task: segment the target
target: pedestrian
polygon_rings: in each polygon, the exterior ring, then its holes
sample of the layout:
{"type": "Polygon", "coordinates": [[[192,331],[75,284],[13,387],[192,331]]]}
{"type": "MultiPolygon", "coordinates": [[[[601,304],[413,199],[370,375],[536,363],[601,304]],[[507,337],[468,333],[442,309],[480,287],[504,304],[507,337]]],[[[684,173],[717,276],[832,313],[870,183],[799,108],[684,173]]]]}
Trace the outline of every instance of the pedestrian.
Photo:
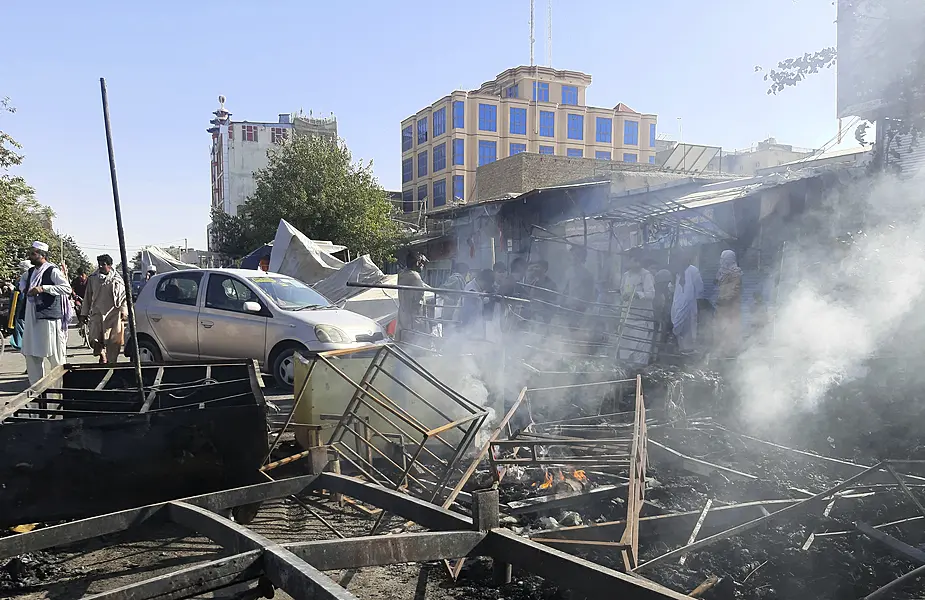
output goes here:
{"type": "Polygon", "coordinates": [[[621,360],[638,366],[644,366],[648,364],[652,349],[653,329],[653,304],[655,297],[655,287],[653,275],[642,266],[638,252],[629,252],[628,257],[628,268],[621,278],[621,294],[626,313],[624,322],[619,354],[621,360]]]}
{"type": "Polygon", "coordinates": [[[661,349],[666,343],[668,334],[671,330],[672,281],[672,273],[667,269],[658,269],[654,276],[654,281],[655,297],[653,301],[653,311],[655,322],[655,334],[656,348],[661,349]]]}
{"type": "Polygon", "coordinates": [[[82,301],[85,296],[88,283],[88,276],[84,267],[79,267],[75,278],[71,281],[72,293],[75,299],[82,301]]]}
{"type": "Polygon", "coordinates": [[[95,356],[99,357],[100,364],[111,364],[117,361],[124,339],[124,323],[128,317],[125,285],[121,277],[117,275],[113,267],[113,258],[106,253],[97,257],[98,269],[89,280],[84,301],[81,308],[81,316],[88,324],[88,337],[95,356]]]}
{"type": "MultiPolygon", "coordinates": [[[[19,282],[17,282],[12,293],[10,307],[13,332],[10,339],[11,346],[17,350],[21,350],[25,324],[26,296],[19,289],[19,282]]],[[[21,274],[20,278],[28,272],[32,265],[29,260],[25,260],[20,263],[21,274]]]]}
{"type": "Polygon", "coordinates": [[[731,250],[724,250],[721,255],[719,268],[715,280],[718,290],[716,305],[717,346],[722,356],[727,357],[735,351],[741,339],[741,309],[742,275],[741,269],[737,264],[737,258],[735,252],[731,250]]]}
{"type": "Polygon", "coordinates": [[[34,385],[46,375],[45,361],[48,360],[53,368],[64,364],[66,360],[67,329],[70,318],[70,304],[68,300],[72,290],[69,283],[58,268],[47,260],[48,252],[48,244],[36,240],[32,245],[29,254],[30,268],[22,277],[19,284],[20,292],[26,295],[22,352],[25,358],[30,385],[34,385]]]}
{"type": "Polygon", "coordinates": [[[262,256],[259,262],[258,269],[259,270],[265,273],[269,273],[270,265],[270,254],[265,254],[267,255],[262,256]]]}
{"type": "MultiPolygon", "coordinates": [[[[449,325],[458,319],[458,314],[461,304],[462,295],[442,294],[436,300],[437,308],[435,312],[435,317],[441,320],[441,325],[449,325]]],[[[461,291],[465,289],[467,284],[466,278],[469,268],[467,264],[463,263],[453,262],[451,269],[451,274],[441,286],[441,288],[461,291]]]]}
{"type": "Polygon", "coordinates": [[[528,267],[525,282],[526,295],[532,302],[524,312],[526,318],[537,318],[547,324],[551,323],[556,310],[557,292],[557,285],[548,275],[548,262],[544,260],[533,261],[528,267]]]}
{"type": "MultiPolygon", "coordinates": [[[[485,340],[495,340],[495,309],[498,300],[489,296],[466,295],[463,299],[460,315],[461,327],[473,338],[485,340]]],[[[492,269],[484,269],[471,281],[467,284],[465,291],[472,292],[491,293],[495,292],[496,271],[492,269]]]]}
{"type": "Polygon", "coordinates": [[[399,302],[399,308],[395,336],[396,341],[410,342],[413,337],[409,332],[417,331],[421,332],[425,331],[422,308],[425,290],[428,286],[424,282],[421,276],[421,272],[428,261],[423,254],[414,250],[408,250],[406,257],[406,268],[398,274],[397,285],[421,288],[421,291],[411,290],[399,290],[398,294],[399,302]]]}
{"type": "MultiPolygon", "coordinates": [[[[572,246],[570,250],[571,266],[568,271],[563,291],[565,298],[563,305],[567,308],[582,314],[586,312],[595,297],[595,285],[594,278],[589,269],[585,266],[587,251],[584,246],[572,246]]],[[[578,327],[582,316],[573,313],[570,319],[571,327],[578,327]]]]}
{"type": "Polygon", "coordinates": [[[677,264],[674,294],[671,311],[671,316],[674,334],[677,339],[679,350],[684,354],[695,352],[698,334],[698,301],[703,295],[703,281],[698,268],[692,264],[690,256],[684,254],[677,264]]]}

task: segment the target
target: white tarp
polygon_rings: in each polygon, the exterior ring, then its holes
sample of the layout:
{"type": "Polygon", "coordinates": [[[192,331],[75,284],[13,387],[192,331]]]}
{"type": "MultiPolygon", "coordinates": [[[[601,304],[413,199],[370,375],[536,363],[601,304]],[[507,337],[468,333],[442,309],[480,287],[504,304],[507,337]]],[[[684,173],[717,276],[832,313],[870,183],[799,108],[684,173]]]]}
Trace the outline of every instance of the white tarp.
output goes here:
{"type": "Polygon", "coordinates": [[[290,276],[310,285],[314,284],[331,275],[344,266],[343,262],[329,254],[321,247],[284,220],[281,219],[273,244],[270,261],[270,271],[290,276]]]}
{"type": "Polygon", "coordinates": [[[385,276],[382,272],[373,262],[367,254],[345,264],[341,269],[315,284],[313,288],[334,303],[339,302],[363,292],[365,288],[347,287],[346,282],[354,282],[370,284],[381,283],[385,276]]]}
{"type": "Polygon", "coordinates": [[[181,262],[165,251],[156,246],[147,246],[141,249],[141,256],[142,272],[146,272],[151,265],[155,266],[157,273],[198,268],[197,266],[181,262]]]}
{"type": "MultiPolygon", "coordinates": [[[[398,290],[371,288],[364,289],[360,288],[346,288],[350,289],[356,289],[360,292],[348,298],[344,308],[353,312],[367,317],[374,320],[383,327],[396,318],[398,311],[398,290]]],[[[397,285],[397,275],[384,275],[379,284],[397,285]]]]}

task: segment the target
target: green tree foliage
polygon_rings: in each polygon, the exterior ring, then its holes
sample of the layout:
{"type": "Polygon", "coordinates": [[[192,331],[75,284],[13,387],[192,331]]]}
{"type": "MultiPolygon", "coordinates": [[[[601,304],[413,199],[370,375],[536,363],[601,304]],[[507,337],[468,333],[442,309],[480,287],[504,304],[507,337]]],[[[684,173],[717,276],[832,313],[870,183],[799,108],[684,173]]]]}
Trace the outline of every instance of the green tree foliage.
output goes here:
{"type": "MultiPolygon", "coordinates": [[[[89,265],[89,261],[69,236],[59,237],[52,230],[53,211],[36,200],[33,189],[20,177],[10,174],[10,169],[21,164],[24,157],[19,153],[21,146],[8,134],[0,129],[0,279],[17,279],[20,273],[18,263],[25,258],[27,252],[33,241],[40,240],[48,244],[50,260],[61,263],[60,251],[62,240],[64,245],[64,257],[71,271],[76,272],[76,267],[89,265]]],[[[0,114],[16,112],[4,97],[0,102],[0,114]]]]}
{"type": "Polygon", "coordinates": [[[327,240],[348,247],[353,255],[368,254],[377,262],[390,259],[401,240],[401,230],[392,216],[393,206],[372,172],[371,163],[355,162],[343,141],[317,137],[297,136],[270,155],[268,167],[255,174],[257,186],[255,192],[239,210],[238,217],[218,212],[213,214],[213,234],[221,253],[237,258],[274,238],[280,219],[286,220],[310,238],[327,240]]]}

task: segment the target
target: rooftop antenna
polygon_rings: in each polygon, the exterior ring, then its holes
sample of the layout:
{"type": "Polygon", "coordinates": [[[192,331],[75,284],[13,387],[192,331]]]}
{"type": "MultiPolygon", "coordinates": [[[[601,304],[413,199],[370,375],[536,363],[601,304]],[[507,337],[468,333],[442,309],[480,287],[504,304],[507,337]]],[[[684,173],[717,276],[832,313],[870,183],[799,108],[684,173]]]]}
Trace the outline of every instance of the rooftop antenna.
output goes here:
{"type": "Polygon", "coordinates": [[[534,58],[534,41],[535,21],[534,16],[535,0],[530,0],[530,33],[529,37],[530,49],[530,66],[534,66],[535,63],[534,58]]]}
{"type": "Polygon", "coordinates": [[[546,23],[547,27],[546,46],[546,62],[548,67],[551,67],[552,55],[552,0],[547,0],[547,10],[546,23]]]}

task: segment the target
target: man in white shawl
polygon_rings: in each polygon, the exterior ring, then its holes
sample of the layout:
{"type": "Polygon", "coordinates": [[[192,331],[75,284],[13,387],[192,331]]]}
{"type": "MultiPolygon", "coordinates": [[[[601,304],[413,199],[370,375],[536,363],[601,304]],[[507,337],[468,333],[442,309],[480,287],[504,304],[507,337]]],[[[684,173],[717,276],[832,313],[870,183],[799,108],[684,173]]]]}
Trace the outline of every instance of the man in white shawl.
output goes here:
{"type": "Polygon", "coordinates": [[[690,256],[684,256],[679,264],[675,282],[674,295],[671,311],[673,331],[677,339],[679,350],[684,354],[696,351],[698,316],[697,300],[703,296],[704,287],[699,269],[691,264],[690,256]]]}
{"type": "Polygon", "coordinates": [[[67,330],[71,315],[70,295],[72,290],[66,278],[57,267],[47,260],[48,244],[37,241],[33,243],[29,256],[29,260],[32,266],[22,277],[19,283],[19,290],[26,296],[25,323],[21,353],[25,357],[29,381],[32,386],[46,375],[44,360],[48,360],[53,368],[66,362],[67,330]]]}
{"type": "Polygon", "coordinates": [[[623,337],[620,341],[620,359],[625,362],[640,366],[648,365],[651,354],[654,329],[653,316],[653,301],[655,297],[655,287],[653,275],[643,267],[638,252],[631,252],[628,256],[628,269],[623,275],[621,282],[621,294],[624,305],[630,308],[624,324],[623,337]]]}
{"type": "Polygon", "coordinates": [[[89,278],[85,298],[81,308],[81,317],[89,322],[88,337],[95,356],[99,356],[101,364],[116,362],[122,346],[124,334],[124,323],[128,318],[125,283],[113,268],[113,260],[108,254],[97,257],[98,270],[89,278]]]}

